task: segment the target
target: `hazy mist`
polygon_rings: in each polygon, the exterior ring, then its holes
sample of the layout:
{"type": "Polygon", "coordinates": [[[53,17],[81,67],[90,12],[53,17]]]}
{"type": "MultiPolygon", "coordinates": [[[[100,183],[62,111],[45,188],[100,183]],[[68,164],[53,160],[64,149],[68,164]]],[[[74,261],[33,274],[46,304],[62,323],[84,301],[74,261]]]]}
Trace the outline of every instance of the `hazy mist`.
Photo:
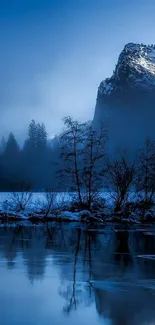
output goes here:
{"type": "Polygon", "coordinates": [[[107,1],[99,0],[73,1],[49,0],[39,1],[32,0],[14,1],[0,1],[0,36],[1,40],[0,63],[0,106],[1,112],[0,135],[7,135],[9,131],[13,132],[20,141],[24,138],[27,127],[32,118],[45,123],[50,137],[59,132],[62,126],[61,118],[66,115],[71,115],[75,118],[82,120],[89,120],[93,118],[97,89],[101,80],[111,75],[117,61],[117,58],[125,43],[131,41],[135,42],[154,43],[154,29],[155,25],[154,16],[155,2],[151,0],[133,0],[129,1],[117,0],[117,7],[114,0],[107,1]]]}

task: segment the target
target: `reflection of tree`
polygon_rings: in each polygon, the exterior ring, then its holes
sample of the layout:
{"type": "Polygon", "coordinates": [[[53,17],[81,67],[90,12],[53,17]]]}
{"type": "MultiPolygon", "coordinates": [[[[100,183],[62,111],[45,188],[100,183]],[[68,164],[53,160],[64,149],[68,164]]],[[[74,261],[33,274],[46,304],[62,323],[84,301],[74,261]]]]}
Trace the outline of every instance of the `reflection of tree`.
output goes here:
{"type": "Polygon", "coordinates": [[[154,233],[149,231],[149,227],[147,232],[147,226],[145,230],[144,228],[144,231],[139,231],[135,233],[133,240],[133,249],[135,253],[141,256],[135,259],[136,268],[139,270],[139,277],[148,278],[154,278],[155,262],[155,260],[153,259],[145,258],[146,255],[154,255],[155,253],[155,238],[154,233]]]}
{"type": "Polygon", "coordinates": [[[123,268],[125,265],[126,267],[130,265],[132,262],[132,258],[130,253],[129,244],[129,234],[128,230],[124,230],[122,231],[116,231],[116,244],[115,257],[115,261],[119,262],[123,264],[123,268]]]}
{"type": "Polygon", "coordinates": [[[24,265],[27,266],[29,278],[33,281],[35,278],[43,276],[44,273],[46,252],[45,251],[45,246],[44,242],[45,238],[43,229],[32,227],[28,227],[16,226],[18,227],[13,227],[7,228],[4,232],[3,237],[2,236],[2,229],[0,232],[0,241],[3,238],[3,248],[8,265],[8,267],[14,267],[15,264],[18,258],[18,253],[21,252],[23,257],[24,265]]]}
{"type": "Polygon", "coordinates": [[[91,248],[92,240],[94,244],[93,238],[92,238],[90,233],[86,233],[85,238],[85,245],[84,262],[83,262],[84,264],[87,260],[87,262],[89,266],[88,275],[88,282],[89,296],[91,300],[92,296],[92,286],[91,282],[92,276],[92,250],[91,252],[92,246],[91,248]]]}
{"type": "Polygon", "coordinates": [[[0,228],[0,246],[3,251],[5,257],[7,261],[7,264],[9,268],[13,268],[15,266],[16,260],[18,253],[18,246],[20,243],[21,247],[22,247],[24,243],[23,242],[21,239],[19,244],[19,239],[21,236],[22,231],[23,233],[23,227],[18,226],[14,228],[13,229],[5,227],[4,228],[0,228]]]}
{"type": "Polygon", "coordinates": [[[65,236],[63,228],[61,224],[53,224],[53,227],[47,224],[44,226],[34,226],[26,227],[20,226],[5,228],[6,227],[0,228],[0,250],[2,250],[6,260],[9,268],[13,268],[15,265],[18,257],[18,253],[21,252],[22,254],[24,265],[26,265],[29,278],[32,282],[36,279],[41,279],[43,276],[45,271],[46,263],[47,256],[52,254],[52,249],[56,250],[58,249],[66,249],[65,236]]]}
{"type": "Polygon", "coordinates": [[[62,223],[60,223],[56,225],[54,226],[56,227],[50,227],[50,224],[49,226],[47,222],[45,226],[46,242],[46,249],[49,249],[54,247],[53,243],[55,240],[55,236],[57,240],[58,238],[58,243],[62,240],[64,244],[64,247],[66,247],[64,232],[63,228],[61,224],[62,223]]]}
{"type": "Polygon", "coordinates": [[[86,232],[82,232],[82,230],[81,229],[77,229],[77,237],[75,245],[73,254],[74,254],[72,274],[72,281],[71,281],[66,285],[64,289],[61,288],[60,293],[67,301],[65,308],[64,306],[64,311],[68,313],[69,313],[73,310],[76,310],[79,303],[83,303],[84,302],[88,304],[90,304],[92,300],[92,287],[91,282],[92,270],[92,266],[91,247],[92,239],[90,234],[86,232]],[[78,280],[78,276],[80,276],[80,271],[86,272],[86,276],[89,276],[86,279],[79,282],[78,280]],[[77,270],[78,268],[79,272],[77,274],[77,270]],[[79,258],[79,264],[78,261],[78,256],[79,258]]]}
{"type": "Polygon", "coordinates": [[[95,229],[85,229],[73,227],[69,225],[61,223],[50,224],[42,226],[0,228],[0,254],[6,261],[8,267],[14,267],[19,258],[20,264],[22,255],[25,269],[31,282],[44,277],[46,265],[50,268],[56,268],[58,276],[62,281],[60,291],[60,295],[65,299],[65,304],[64,311],[68,314],[80,307],[82,304],[89,305],[95,300],[97,310],[100,316],[108,317],[114,325],[127,324],[138,325],[143,324],[142,319],[142,310],[144,311],[143,320],[147,322],[150,314],[153,321],[155,318],[155,312],[153,309],[155,302],[155,297],[149,290],[131,285],[136,278],[147,281],[154,278],[155,262],[151,260],[137,257],[138,254],[155,254],[155,237],[150,235],[148,231],[131,232],[123,226],[122,229],[115,226],[115,231],[107,226],[103,230],[95,231],[95,229]],[[127,289],[121,290],[121,283],[125,283],[127,289]],[[127,287],[129,281],[131,286],[127,287]],[[49,262],[52,256],[52,263],[49,262]],[[132,320],[136,318],[136,323],[132,320]]]}
{"type": "Polygon", "coordinates": [[[149,288],[149,278],[154,278],[154,273],[155,265],[150,269],[152,262],[148,260],[147,268],[141,267],[144,263],[145,259],[137,257],[136,253],[144,254],[147,250],[147,253],[155,253],[155,240],[150,239],[146,238],[147,234],[140,231],[136,232],[132,231],[131,232],[123,226],[122,229],[115,229],[114,249],[109,266],[109,270],[108,277],[104,278],[104,270],[102,280],[96,289],[94,289],[96,302],[96,307],[100,316],[106,317],[110,319],[113,325],[118,325],[123,324],[128,325],[130,324],[135,325],[150,324],[155,322],[155,310],[153,306],[155,305],[155,297],[149,288]],[[143,282],[138,283],[139,280],[143,282]]]}
{"type": "MultiPolygon", "coordinates": [[[[23,227],[21,226],[5,228],[6,227],[0,228],[0,251],[2,251],[8,264],[8,267],[14,267],[15,264],[18,257],[18,252],[22,253],[23,260],[24,264],[27,268],[28,275],[32,282],[35,279],[43,277],[45,269],[47,263],[46,260],[48,255],[53,255],[53,262],[57,264],[57,259],[59,258],[59,254],[56,253],[60,251],[61,265],[61,269],[66,266],[72,261],[74,255],[73,277],[72,282],[76,283],[76,277],[78,257],[80,251],[80,259],[83,252],[85,246],[85,254],[83,264],[88,264],[88,258],[87,256],[89,251],[89,262],[91,265],[91,255],[90,244],[91,240],[87,233],[79,229],[70,227],[60,223],[56,223],[51,225],[47,224],[44,226],[37,226],[23,227]]],[[[76,284],[73,286],[73,295],[74,295],[76,284]]],[[[75,299],[71,299],[75,301],[75,299]]]]}
{"type": "Polygon", "coordinates": [[[77,243],[76,246],[74,259],[73,270],[73,278],[72,291],[71,296],[69,300],[69,304],[63,309],[69,313],[72,309],[76,309],[77,308],[76,293],[76,278],[77,270],[76,270],[78,258],[79,249],[80,243],[81,233],[81,229],[78,229],[77,243]]]}

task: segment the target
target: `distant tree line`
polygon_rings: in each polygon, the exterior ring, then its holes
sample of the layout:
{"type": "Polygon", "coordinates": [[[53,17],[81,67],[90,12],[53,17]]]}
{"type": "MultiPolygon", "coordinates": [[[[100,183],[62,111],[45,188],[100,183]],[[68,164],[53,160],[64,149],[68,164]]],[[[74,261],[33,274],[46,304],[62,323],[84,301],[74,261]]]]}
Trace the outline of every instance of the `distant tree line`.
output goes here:
{"type": "Polygon", "coordinates": [[[9,133],[8,140],[2,137],[0,147],[0,191],[9,191],[20,190],[30,188],[34,190],[41,190],[52,186],[55,170],[57,157],[56,159],[57,150],[55,148],[54,152],[48,141],[47,136],[47,132],[44,124],[36,123],[33,119],[29,126],[27,139],[26,139],[22,148],[21,149],[13,133],[9,133]]]}
{"type": "Polygon", "coordinates": [[[137,196],[138,200],[144,209],[149,207],[154,203],[155,189],[155,143],[147,138],[142,149],[138,150],[135,156],[128,156],[127,151],[121,149],[117,150],[115,154],[110,156],[107,154],[108,134],[103,124],[96,130],[91,123],[80,123],[74,120],[70,117],[64,118],[64,129],[62,133],[55,142],[51,143],[48,139],[46,128],[43,123],[37,123],[32,119],[28,129],[28,135],[21,149],[14,135],[10,133],[7,140],[3,137],[1,141],[0,150],[0,191],[23,191],[29,189],[36,191],[47,191],[48,189],[56,191],[68,191],[76,193],[76,202],[81,206],[85,206],[89,208],[101,199],[101,190],[103,188],[112,193],[115,204],[115,211],[120,211],[124,205],[125,207],[132,192],[137,196]]]}

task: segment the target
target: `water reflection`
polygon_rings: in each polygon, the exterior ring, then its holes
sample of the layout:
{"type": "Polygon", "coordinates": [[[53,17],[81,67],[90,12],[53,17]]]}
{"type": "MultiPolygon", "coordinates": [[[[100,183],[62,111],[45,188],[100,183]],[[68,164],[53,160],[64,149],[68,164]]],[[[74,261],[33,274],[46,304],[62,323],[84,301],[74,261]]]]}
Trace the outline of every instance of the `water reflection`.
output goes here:
{"type": "Polygon", "coordinates": [[[53,324],[73,324],[96,324],[131,325],[155,324],[155,228],[151,226],[136,228],[119,227],[115,225],[107,226],[102,229],[93,229],[81,228],[70,225],[56,223],[48,226],[12,227],[0,227],[0,284],[2,289],[0,293],[0,309],[3,324],[7,325],[30,324],[39,325],[43,323],[47,325],[55,320],[53,324]],[[21,303],[21,296],[25,301],[26,308],[21,314],[18,307],[21,303]],[[33,308],[29,301],[33,301],[33,308]],[[16,301],[16,306],[11,304],[16,301]],[[71,316],[66,319],[66,315],[71,316]],[[25,311],[25,317],[22,316],[25,311]],[[11,315],[15,317],[10,319],[11,315]]]}

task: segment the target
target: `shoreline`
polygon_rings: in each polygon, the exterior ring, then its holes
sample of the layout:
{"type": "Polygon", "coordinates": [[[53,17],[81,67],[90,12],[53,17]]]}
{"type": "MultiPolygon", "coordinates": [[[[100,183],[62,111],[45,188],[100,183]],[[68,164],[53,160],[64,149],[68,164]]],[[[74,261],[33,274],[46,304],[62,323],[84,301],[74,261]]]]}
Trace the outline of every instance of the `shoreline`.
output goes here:
{"type": "Polygon", "coordinates": [[[17,215],[16,217],[15,215],[3,216],[0,213],[0,227],[1,225],[22,224],[27,223],[30,225],[48,225],[49,222],[51,224],[55,222],[58,223],[66,223],[70,224],[70,223],[78,225],[83,225],[82,224],[90,226],[92,225],[97,226],[103,226],[115,224],[120,225],[125,225],[129,226],[134,225],[145,225],[150,224],[154,225],[155,223],[155,219],[149,220],[142,220],[140,221],[135,219],[129,218],[112,217],[112,216],[105,217],[105,216],[101,219],[97,220],[97,218],[92,218],[94,217],[88,218],[83,220],[75,218],[76,219],[65,218],[58,216],[44,217],[40,217],[36,216],[36,215],[25,218],[20,217],[17,215]]]}

